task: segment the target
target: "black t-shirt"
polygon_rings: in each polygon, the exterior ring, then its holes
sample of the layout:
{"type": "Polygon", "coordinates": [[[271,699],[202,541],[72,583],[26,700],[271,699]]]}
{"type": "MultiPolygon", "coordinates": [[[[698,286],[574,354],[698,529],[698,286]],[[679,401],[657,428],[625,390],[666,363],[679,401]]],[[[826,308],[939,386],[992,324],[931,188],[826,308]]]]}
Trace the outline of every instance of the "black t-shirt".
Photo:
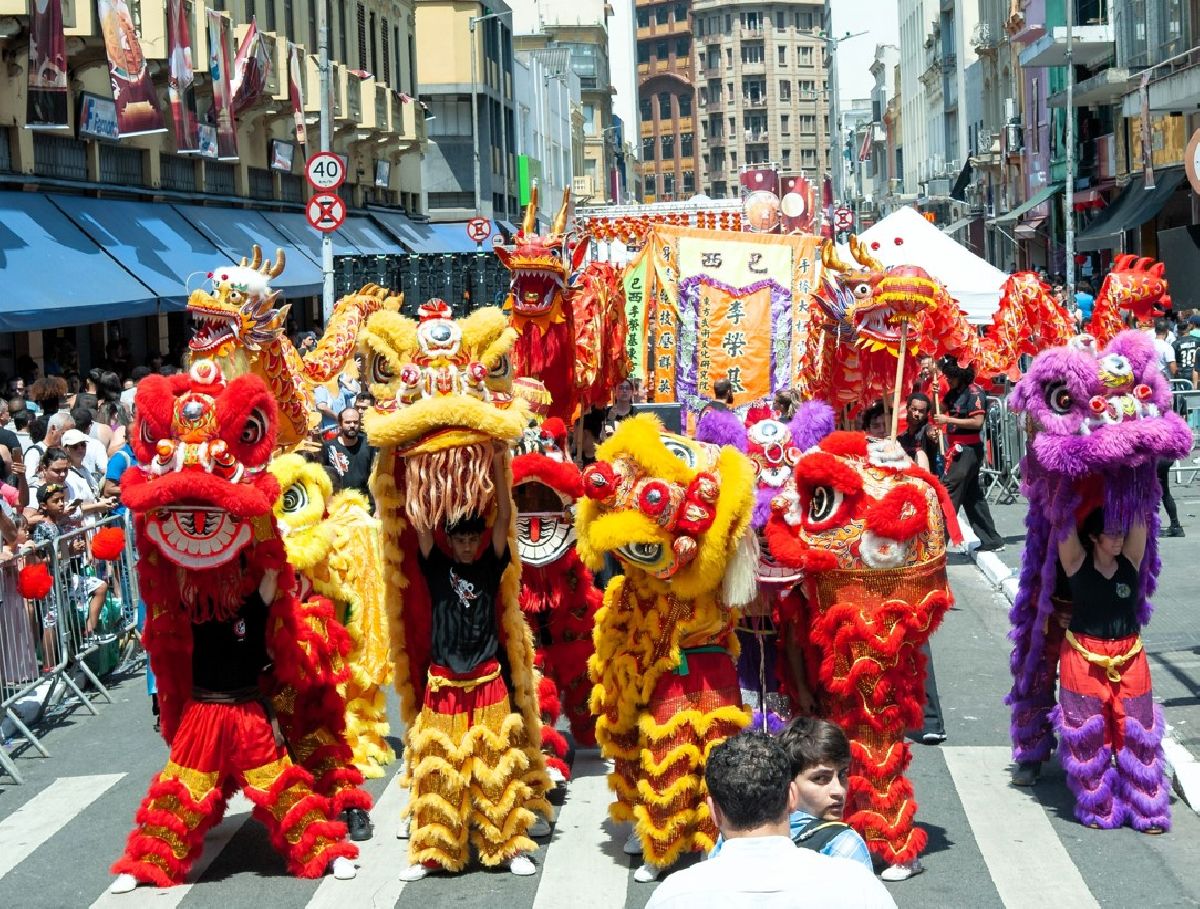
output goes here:
{"type": "Polygon", "coordinates": [[[339,476],[342,487],[356,489],[369,496],[369,479],[376,452],[367,442],[364,436],[360,435],[353,446],[346,446],[336,436],[324,445],[323,452],[324,463],[331,468],[339,476]]]}
{"type": "MultiPolygon", "coordinates": [[[[943,411],[949,418],[964,419],[987,413],[985,395],[979,386],[973,383],[960,389],[948,391],[943,399],[943,411]]],[[[946,426],[947,441],[951,444],[972,445],[981,444],[981,430],[969,430],[959,426],[946,426]]]]}
{"type": "Polygon", "coordinates": [[[914,431],[911,426],[903,433],[898,435],[897,440],[908,456],[915,460],[917,451],[923,449],[930,464],[930,469],[935,468],[938,451],[937,445],[929,435],[929,426],[927,422],[914,431]]]}
{"type": "Polygon", "coordinates": [[[1072,618],[1069,627],[1073,633],[1109,640],[1126,637],[1139,633],[1140,628],[1136,617],[1139,583],[1138,569],[1123,555],[1117,555],[1117,570],[1111,578],[1107,578],[1096,569],[1089,553],[1078,571],[1069,578],[1073,604],[1072,618]]]}
{"type": "Polygon", "coordinates": [[[228,621],[212,621],[193,624],[192,680],[195,687],[216,692],[233,692],[257,686],[259,677],[270,662],[266,646],[267,607],[258,592],[254,591],[246,599],[236,616],[228,621]]]}
{"type": "Polygon", "coordinates": [[[1173,345],[1176,355],[1177,371],[1176,378],[1190,380],[1193,372],[1197,367],[1197,354],[1200,349],[1200,337],[1189,334],[1178,338],[1173,345]]]}
{"type": "Polygon", "coordinates": [[[503,556],[497,556],[490,543],[473,563],[456,562],[435,545],[429,556],[419,556],[421,570],[429,589],[432,615],[432,634],[431,661],[446,667],[456,674],[469,673],[485,662],[496,657],[500,648],[496,604],[501,577],[511,560],[507,547],[503,556]]]}

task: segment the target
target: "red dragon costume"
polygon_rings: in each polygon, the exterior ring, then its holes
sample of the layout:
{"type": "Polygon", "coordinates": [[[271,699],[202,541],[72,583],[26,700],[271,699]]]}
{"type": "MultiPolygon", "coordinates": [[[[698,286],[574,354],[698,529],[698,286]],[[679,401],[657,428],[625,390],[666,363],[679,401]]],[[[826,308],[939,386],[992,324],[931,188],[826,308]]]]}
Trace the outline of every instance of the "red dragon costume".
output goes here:
{"type": "Polygon", "coordinates": [[[1123,314],[1126,310],[1132,314],[1137,327],[1151,326],[1154,320],[1165,315],[1172,307],[1163,264],[1147,257],[1140,258],[1131,254],[1117,256],[1112,268],[1103,281],[1096,298],[1091,318],[1086,329],[1100,347],[1104,347],[1126,328],[1123,314]]]}
{"type": "Polygon", "coordinates": [[[318,878],[331,866],[338,877],[352,877],[357,847],[344,841],[345,825],[331,819],[341,809],[371,807],[341,735],[345,706],[336,686],[345,681],[348,640],[326,599],[301,603],[272,512],[280,487],[265,467],[276,444],[277,413],[274,397],[260,378],[245,375],[227,383],[215,362],[200,359],[185,376],[149,377],[140,384],[131,441],[138,463],[122,477],[122,499],[134,515],[140,554],[138,571],[148,616],[143,640],[158,680],[162,733],[171,748],[168,764],[152,783],[123,856],[114,866],[117,893],[144,882],[164,886],[183,882],[202,848],[205,832],[221,819],[229,793],[242,787],[293,875],[318,878]]]}
{"type": "Polygon", "coordinates": [[[517,536],[522,565],[521,607],[533,632],[542,689],[543,743],[551,752],[546,765],[569,779],[570,773],[564,761],[568,744],[552,723],[564,709],[577,745],[595,746],[595,721],[588,707],[591,688],[587,663],[593,652],[592,634],[596,613],[602,603],[602,593],[594,585],[591,571],[584,565],[576,551],[572,510],[583,495],[581,472],[567,455],[566,428],[559,419],[549,418],[542,426],[527,433],[520,452],[513,460],[513,487],[517,513],[517,536]]]}
{"type": "Polygon", "coordinates": [[[807,611],[806,672],[821,713],[844,728],[853,749],[845,819],[864,837],[870,851],[892,866],[909,866],[925,847],[926,833],[912,824],[916,808],[912,786],[903,774],[911,758],[904,731],[922,724],[924,658],[920,651],[952,603],[945,572],[945,523],[956,539],[959,531],[945,491],[933,476],[915,466],[895,443],[869,440],[861,433],[833,432],[801,457],[795,469],[795,486],[776,498],[765,535],[776,560],[803,569],[807,611]]]}

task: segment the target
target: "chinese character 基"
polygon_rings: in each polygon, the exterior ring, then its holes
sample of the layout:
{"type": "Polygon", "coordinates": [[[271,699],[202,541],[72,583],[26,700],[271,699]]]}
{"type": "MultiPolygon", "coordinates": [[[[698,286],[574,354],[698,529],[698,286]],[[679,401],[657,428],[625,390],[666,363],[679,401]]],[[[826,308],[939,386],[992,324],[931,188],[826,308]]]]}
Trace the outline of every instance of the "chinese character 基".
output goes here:
{"type": "Polygon", "coordinates": [[[721,342],[721,346],[730,357],[734,359],[740,358],[743,354],[748,344],[746,332],[738,330],[727,333],[721,342]]]}
{"type": "Polygon", "coordinates": [[[735,393],[744,393],[746,390],[741,382],[740,375],[740,367],[735,366],[728,369],[726,377],[730,384],[731,390],[735,393]]]}

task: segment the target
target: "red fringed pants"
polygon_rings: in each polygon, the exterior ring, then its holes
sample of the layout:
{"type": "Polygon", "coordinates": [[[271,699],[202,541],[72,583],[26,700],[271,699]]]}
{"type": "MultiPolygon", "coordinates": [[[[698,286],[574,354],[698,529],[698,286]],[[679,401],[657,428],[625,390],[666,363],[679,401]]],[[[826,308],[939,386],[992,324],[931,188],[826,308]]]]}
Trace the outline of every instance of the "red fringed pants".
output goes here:
{"type": "Polygon", "coordinates": [[[185,707],[166,767],[153,782],[136,816],[137,826],[130,835],[124,856],[112,866],[113,873],[131,873],[139,882],[165,886],[181,883],[203,848],[204,834],[223,817],[227,796],[240,786],[255,806],[254,816],[266,826],[273,846],[285,857],[289,871],[299,877],[320,878],[335,857],[356,858],[358,848],[345,840],[346,825],[330,819],[328,800],[314,792],[311,774],[292,763],[283,748],[277,745],[263,706],[256,702],[234,704],[191,702],[185,707]]]}

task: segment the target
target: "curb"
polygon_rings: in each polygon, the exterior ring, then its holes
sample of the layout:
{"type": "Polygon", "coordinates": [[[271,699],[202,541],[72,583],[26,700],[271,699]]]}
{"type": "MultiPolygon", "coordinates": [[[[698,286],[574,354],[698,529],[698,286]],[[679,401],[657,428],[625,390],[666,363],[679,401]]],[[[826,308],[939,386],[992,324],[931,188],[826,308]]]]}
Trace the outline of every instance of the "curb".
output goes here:
{"type": "MultiPolygon", "coordinates": [[[[1172,772],[1175,792],[1192,810],[1200,814],[1200,761],[1172,737],[1169,723],[1163,739],[1163,750],[1172,772]]],[[[1001,592],[1011,606],[1015,600],[1018,587],[1018,576],[993,552],[983,552],[969,542],[965,548],[967,553],[990,584],[1001,592]]]]}

